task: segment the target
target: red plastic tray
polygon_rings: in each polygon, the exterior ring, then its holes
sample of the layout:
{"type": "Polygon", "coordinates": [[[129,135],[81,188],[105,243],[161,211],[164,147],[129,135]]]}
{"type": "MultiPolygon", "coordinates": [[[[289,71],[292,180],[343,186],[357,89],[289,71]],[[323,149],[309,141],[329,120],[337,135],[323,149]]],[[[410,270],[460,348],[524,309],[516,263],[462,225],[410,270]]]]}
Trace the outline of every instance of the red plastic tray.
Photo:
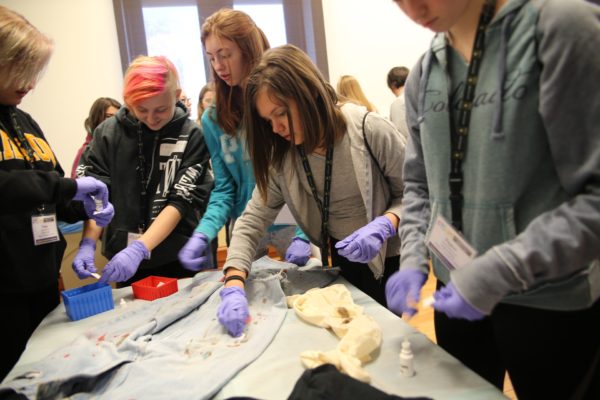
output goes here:
{"type": "Polygon", "coordinates": [[[149,276],[147,277],[135,282],[131,284],[133,291],[134,297],[138,299],[151,300],[149,301],[168,296],[178,291],[177,278],[172,278],[156,276],[149,276]]]}

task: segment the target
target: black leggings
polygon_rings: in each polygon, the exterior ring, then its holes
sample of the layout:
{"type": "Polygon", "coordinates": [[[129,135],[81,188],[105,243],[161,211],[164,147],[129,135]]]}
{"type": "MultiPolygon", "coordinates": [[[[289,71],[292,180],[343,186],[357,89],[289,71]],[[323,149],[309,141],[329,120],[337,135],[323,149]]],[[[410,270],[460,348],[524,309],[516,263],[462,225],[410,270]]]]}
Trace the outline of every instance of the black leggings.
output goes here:
{"type": "Polygon", "coordinates": [[[59,303],[59,296],[58,283],[47,288],[32,293],[22,294],[12,294],[0,295],[0,319],[3,323],[4,328],[0,330],[0,381],[2,381],[18,360],[21,354],[24,350],[27,342],[33,332],[46,315],[56,307],[59,303]]]}
{"type": "Polygon", "coordinates": [[[337,266],[341,268],[341,275],[353,285],[382,305],[387,308],[385,293],[385,285],[390,276],[395,272],[399,270],[399,256],[390,257],[385,259],[384,273],[381,279],[376,279],[367,264],[352,262],[346,258],[338,254],[335,244],[340,241],[331,237],[331,257],[333,266],[337,266]]]}
{"type": "Polygon", "coordinates": [[[499,303],[493,311],[492,315],[480,321],[470,321],[448,318],[445,314],[436,312],[434,317],[437,341],[440,346],[488,381],[502,390],[505,371],[507,371],[519,400],[536,399],[585,399],[589,398],[600,399],[600,366],[598,362],[600,347],[600,299],[591,308],[577,311],[553,311],[499,303]]]}

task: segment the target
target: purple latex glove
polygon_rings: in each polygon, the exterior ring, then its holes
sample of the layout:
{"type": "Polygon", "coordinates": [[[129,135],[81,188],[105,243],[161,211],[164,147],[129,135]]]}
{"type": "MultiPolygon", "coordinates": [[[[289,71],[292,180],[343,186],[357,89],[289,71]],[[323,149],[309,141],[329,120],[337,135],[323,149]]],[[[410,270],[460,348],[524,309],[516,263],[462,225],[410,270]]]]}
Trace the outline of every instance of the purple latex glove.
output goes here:
{"type": "Polygon", "coordinates": [[[353,262],[367,263],[373,259],[380,250],[384,242],[389,238],[396,235],[396,230],[390,220],[386,216],[381,216],[376,218],[368,224],[354,232],[344,239],[336,243],[335,247],[338,249],[338,254],[353,262]]]}
{"type": "Polygon", "coordinates": [[[141,241],[137,240],[132,242],[129,246],[119,252],[106,264],[99,282],[105,283],[110,282],[121,282],[126,281],[134,275],[142,260],[150,256],[150,252],[141,241]]]}
{"type": "Polygon", "coordinates": [[[192,271],[199,271],[203,269],[212,268],[211,248],[209,245],[209,238],[204,234],[199,232],[195,232],[192,236],[182,248],[178,254],[179,261],[183,266],[185,268],[192,271]]]}
{"type": "Polygon", "coordinates": [[[304,266],[308,261],[311,255],[311,251],[310,242],[306,240],[299,237],[294,237],[292,240],[290,245],[287,249],[285,256],[285,261],[295,264],[299,266],[304,266]]]}
{"type": "Polygon", "coordinates": [[[387,306],[389,310],[400,316],[407,314],[412,317],[416,312],[416,307],[420,297],[420,292],[427,279],[427,275],[418,269],[409,268],[401,270],[393,274],[388,280],[385,287],[387,306]]]}
{"type": "Polygon", "coordinates": [[[447,286],[434,293],[434,299],[433,308],[438,311],[444,313],[451,318],[465,319],[471,321],[483,319],[486,315],[481,312],[469,304],[455,288],[451,281],[447,286]]]}
{"type": "Polygon", "coordinates": [[[112,219],[114,215],[114,209],[113,205],[109,202],[107,203],[101,211],[93,212],[93,214],[89,217],[94,220],[99,227],[104,227],[108,225],[112,219]]]}
{"type": "MultiPolygon", "coordinates": [[[[83,201],[91,196],[96,197],[104,201],[108,202],[108,189],[106,185],[102,182],[92,177],[83,177],[75,180],[77,187],[76,193],[72,200],[83,201]]],[[[94,207],[95,210],[95,204],[94,207]]]]}
{"type": "Polygon", "coordinates": [[[95,273],[97,271],[95,265],[95,257],[96,241],[92,239],[88,238],[83,238],[80,243],[78,251],[73,261],[72,266],[79,279],[83,279],[91,277],[91,273],[95,273]]]}
{"type": "Polygon", "coordinates": [[[245,326],[249,316],[249,308],[244,289],[237,286],[230,286],[232,287],[223,288],[220,293],[221,299],[217,314],[219,322],[225,327],[231,336],[236,337],[240,336],[243,332],[245,326]]]}
{"type": "Polygon", "coordinates": [[[88,218],[95,220],[98,226],[103,227],[108,225],[114,215],[114,208],[108,200],[108,188],[104,183],[92,177],[85,177],[77,179],[76,178],[77,190],[73,200],[82,201],[88,218]],[[96,203],[96,199],[101,203],[101,209],[97,210],[99,207],[96,203]]]}

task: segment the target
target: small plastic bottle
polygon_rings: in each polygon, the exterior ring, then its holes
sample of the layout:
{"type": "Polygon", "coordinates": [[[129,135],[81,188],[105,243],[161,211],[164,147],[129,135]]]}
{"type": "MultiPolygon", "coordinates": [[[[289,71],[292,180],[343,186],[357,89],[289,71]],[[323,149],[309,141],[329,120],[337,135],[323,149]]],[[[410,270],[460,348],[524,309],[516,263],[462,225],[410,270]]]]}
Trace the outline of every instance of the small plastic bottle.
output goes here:
{"type": "Polygon", "coordinates": [[[410,342],[405,338],[403,339],[401,351],[399,355],[400,363],[400,369],[401,375],[408,377],[412,377],[415,373],[413,363],[413,354],[411,348],[410,342]]]}
{"type": "Polygon", "coordinates": [[[97,213],[101,211],[102,211],[103,207],[103,203],[102,199],[94,198],[95,204],[95,212],[97,213]]]}

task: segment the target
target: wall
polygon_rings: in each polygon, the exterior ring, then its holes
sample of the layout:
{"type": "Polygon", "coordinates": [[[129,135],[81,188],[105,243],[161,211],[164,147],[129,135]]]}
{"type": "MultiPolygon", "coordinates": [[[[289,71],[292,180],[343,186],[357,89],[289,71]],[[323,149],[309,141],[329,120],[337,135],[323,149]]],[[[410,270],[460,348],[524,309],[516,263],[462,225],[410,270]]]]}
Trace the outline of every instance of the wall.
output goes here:
{"type": "Polygon", "coordinates": [[[384,117],[389,115],[389,106],[395,97],[387,87],[386,79],[388,71],[395,66],[405,66],[411,68],[428,47],[433,35],[430,31],[418,26],[406,17],[392,0],[323,0],[323,7],[329,68],[330,83],[335,86],[341,75],[353,75],[359,80],[367,97],[384,117]]]}
{"type": "Polygon", "coordinates": [[[55,43],[55,50],[47,70],[35,90],[26,96],[20,107],[31,114],[41,126],[67,175],[69,175],[74,156],[86,137],[83,123],[88,114],[90,106],[96,98],[106,96],[115,98],[121,102],[122,75],[114,14],[111,0],[0,0],[0,4],[20,13],[41,31],[53,39],[55,43]]]}
{"type": "MultiPolygon", "coordinates": [[[[32,114],[45,132],[65,171],[69,171],[75,154],[85,137],[83,122],[93,101],[99,96],[110,96],[122,101],[121,93],[122,77],[112,0],[0,0],[1,4],[21,13],[37,27],[55,40],[55,52],[46,73],[35,90],[24,99],[22,108],[32,114]]],[[[386,76],[389,69],[397,65],[412,66],[427,47],[432,34],[408,20],[391,0],[323,0],[323,5],[330,77],[334,86],[341,75],[350,74],[358,78],[368,97],[384,116],[389,114],[389,104],[395,99],[386,84],[386,76]]]]}

